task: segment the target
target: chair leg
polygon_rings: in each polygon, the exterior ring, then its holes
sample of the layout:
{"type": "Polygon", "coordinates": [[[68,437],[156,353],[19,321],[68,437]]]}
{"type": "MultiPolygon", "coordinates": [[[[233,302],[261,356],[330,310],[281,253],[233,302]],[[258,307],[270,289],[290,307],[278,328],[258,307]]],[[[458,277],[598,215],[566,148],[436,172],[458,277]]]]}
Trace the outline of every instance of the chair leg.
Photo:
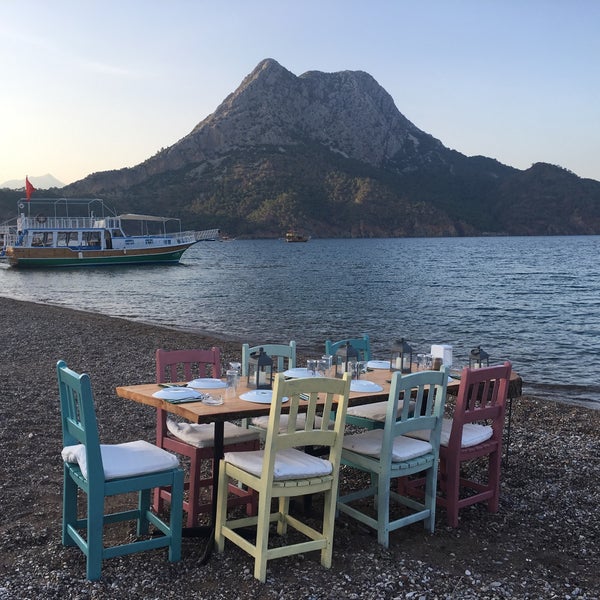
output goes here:
{"type": "Polygon", "coordinates": [[[67,529],[68,525],[74,525],[77,518],[77,500],[78,488],[76,484],[69,475],[65,465],[64,472],[63,497],[62,542],[63,546],[75,546],[76,544],[68,533],[67,529]]]}
{"type": "Polygon", "coordinates": [[[429,468],[426,473],[426,479],[424,503],[425,508],[429,510],[429,516],[424,521],[424,526],[430,533],[434,533],[435,524],[437,485],[437,464],[435,464],[429,468]]]}
{"type": "Polygon", "coordinates": [[[326,491],[324,497],[323,528],[323,534],[326,540],[326,547],[321,550],[321,565],[326,568],[331,568],[332,564],[333,544],[334,529],[337,498],[337,489],[331,489],[326,491]]]}
{"type": "Polygon", "coordinates": [[[280,518],[277,524],[277,531],[278,535],[285,535],[287,532],[287,515],[289,514],[290,504],[290,497],[279,497],[279,506],[280,518]]]}
{"type": "Polygon", "coordinates": [[[376,477],[374,473],[372,478],[376,478],[377,490],[376,508],[377,512],[377,521],[378,543],[387,549],[389,546],[389,520],[390,498],[390,483],[388,477],[376,477]]]}
{"type": "Polygon", "coordinates": [[[196,455],[190,457],[189,475],[188,496],[187,525],[189,527],[193,527],[196,523],[199,514],[198,509],[200,502],[201,478],[200,467],[201,469],[201,462],[196,455]]]}
{"type": "Polygon", "coordinates": [[[87,500],[87,559],[86,574],[88,579],[93,581],[100,579],[103,555],[103,532],[104,510],[104,496],[90,493],[87,500]]]}
{"type": "Polygon", "coordinates": [[[449,526],[454,528],[458,527],[458,515],[459,509],[458,504],[460,489],[460,462],[456,461],[445,461],[444,470],[442,479],[446,498],[446,509],[448,522],[449,526]]]}
{"type": "Polygon", "coordinates": [[[225,538],[222,533],[222,528],[226,525],[227,511],[227,500],[228,478],[224,464],[221,462],[219,472],[218,493],[216,510],[215,525],[215,548],[218,553],[222,553],[224,550],[225,538]]]}
{"type": "Polygon", "coordinates": [[[147,516],[147,512],[150,507],[151,489],[147,489],[145,490],[140,490],[138,494],[138,511],[139,515],[137,521],[137,537],[148,534],[149,529],[149,522],[147,516]]]}
{"type": "Polygon", "coordinates": [[[498,448],[495,452],[489,455],[488,474],[488,487],[492,490],[493,494],[486,504],[489,512],[494,513],[498,511],[499,507],[500,476],[502,455],[501,448],[498,448]]]}
{"type": "Polygon", "coordinates": [[[169,561],[176,562],[180,560],[181,556],[182,532],[183,510],[183,497],[184,475],[183,470],[179,469],[174,472],[173,477],[173,482],[171,488],[170,532],[171,538],[171,542],[169,546],[169,561]]]}
{"type": "Polygon", "coordinates": [[[262,492],[259,496],[259,505],[257,521],[256,542],[256,550],[254,576],[264,584],[266,580],[267,560],[267,555],[269,535],[271,497],[271,493],[262,492]]]}

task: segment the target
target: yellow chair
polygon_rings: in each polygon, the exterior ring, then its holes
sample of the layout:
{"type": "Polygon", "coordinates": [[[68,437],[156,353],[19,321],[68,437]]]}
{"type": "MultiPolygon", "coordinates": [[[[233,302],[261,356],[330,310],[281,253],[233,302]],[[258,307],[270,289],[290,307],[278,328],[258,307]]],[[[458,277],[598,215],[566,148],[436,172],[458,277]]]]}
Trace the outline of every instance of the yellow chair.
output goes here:
{"type": "Polygon", "coordinates": [[[254,576],[262,582],[266,580],[267,561],[273,559],[316,550],[321,550],[321,565],[331,568],[335,515],[341,452],[350,386],[349,374],[345,374],[343,379],[321,378],[305,378],[286,381],[283,375],[277,374],[275,381],[264,450],[244,452],[227,452],[220,463],[215,539],[217,551],[223,552],[226,538],[255,558],[254,576]],[[259,492],[258,516],[227,520],[227,484],[230,477],[259,492]],[[289,514],[290,498],[319,493],[325,492],[322,532],[289,514]],[[288,525],[310,539],[269,549],[269,529],[272,522],[277,522],[277,534],[285,535],[288,525]],[[322,458],[310,455],[297,448],[316,446],[329,448],[329,453],[322,458]],[[256,539],[255,544],[241,536],[236,530],[241,527],[256,527],[256,539]],[[287,429],[280,431],[281,410],[285,407],[289,412],[287,429]],[[305,425],[301,430],[296,429],[301,406],[306,405],[305,425]],[[278,511],[271,513],[271,498],[279,498],[278,511]],[[318,408],[322,412],[320,426],[315,425],[318,408]],[[329,428],[331,419],[335,419],[333,428],[329,428]]]}

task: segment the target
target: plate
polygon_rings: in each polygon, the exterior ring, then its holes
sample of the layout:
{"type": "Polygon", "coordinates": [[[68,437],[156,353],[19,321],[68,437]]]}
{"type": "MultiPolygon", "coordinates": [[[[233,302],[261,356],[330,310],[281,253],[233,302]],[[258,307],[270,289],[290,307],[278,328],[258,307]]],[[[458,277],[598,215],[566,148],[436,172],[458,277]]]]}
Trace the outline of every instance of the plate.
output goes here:
{"type": "Polygon", "coordinates": [[[185,399],[198,399],[202,397],[202,394],[192,389],[184,387],[168,387],[153,393],[153,397],[159,398],[164,400],[179,401],[185,399]]]}
{"type": "Polygon", "coordinates": [[[283,373],[284,376],[290,378],[302,378],[315,377],[312,371],[310,371],[306,368],[293,368],[285,371],[283,373]]]}
{"type": "Polygon", "coordinates": [[[390,369],[390,361],[388,360],[371,360],[367,362],[367,367],[371,369],[390,369]]]}
{"type": "MultiPolygon", "coordinates": [[[[272,390],[252,390],[239,396],[241,399],[246,401],[258,403],[269,404],[271,403],[273,392],[272,390]]],[[[288,398],[283,398],[283,402],[287,402],[288,398]]]]}
{"type": "Polygon", "coordinates": [[[219,379],[211,378],[197,378],[187,383],[188,387],[194,388],[211,389],[224,388],[226,387],[226,383],[219,379]]]}
{"type": "Polygon", "coordinates": [[[382,391],[383,387],[371,381],[367,380],[352,380],[350,388],[351,391],[359,392],[375,392],[382,391]]]}

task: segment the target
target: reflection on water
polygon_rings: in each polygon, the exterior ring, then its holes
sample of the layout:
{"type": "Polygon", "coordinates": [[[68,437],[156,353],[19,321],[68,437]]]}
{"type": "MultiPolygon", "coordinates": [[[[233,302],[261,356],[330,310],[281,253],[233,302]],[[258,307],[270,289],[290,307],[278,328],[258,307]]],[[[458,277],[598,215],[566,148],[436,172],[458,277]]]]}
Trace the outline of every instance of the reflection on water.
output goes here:
{"type": "Polygon", "coordinates": [[[495,360],[510,359],[524,380],[524,392],[573,401],[600,401],[600,317],[597,300],[600,288],[597,260],[600,249],[600,236],[583,237],[332,240],[312,240],[306,244],[286,244],[279,240],[239,241],[228,243],[200,243],[186,252],[181,265],[24,271],[0,267],[0,294],[8,297],[55,304],[169,326],[205,331],[249,342],[296,340],[303,350],[322,351],[325,339],[368,333],[377,358],[385,358],[394,339],[405,337],[417,351],[426,351],[433,342],[453,344],[455,364],[465,364],[470,348],[480,344],[495,360]]]}

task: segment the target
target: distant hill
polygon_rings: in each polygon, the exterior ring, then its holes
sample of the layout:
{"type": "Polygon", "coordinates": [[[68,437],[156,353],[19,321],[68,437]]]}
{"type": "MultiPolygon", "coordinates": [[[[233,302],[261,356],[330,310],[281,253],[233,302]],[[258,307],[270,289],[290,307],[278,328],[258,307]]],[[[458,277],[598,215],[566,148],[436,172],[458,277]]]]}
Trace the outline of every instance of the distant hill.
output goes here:
{"type": "MultiPolygon", "coordinates": [[[[29,181],[37,188],[41,189],[58,188],[62,188],[65,184],[61,182],[52,175],[50,173],[42,176],[29,176],[29,181]]],[[[0,188],[6,188],[16,190],[25,189],[25,177],[18,179],[10,180],[0,184],[0,188]]]]}
{"type": "Polygon", "coordinates": [[[600,234],[600,182],[581,178],[558,166],[540,163],[521,171],[484,156],[469,157],[448,148],[430,134],[423,132],[400,113],[390,95],[367,73],[359,71],[328,73],[310,71],[297,77],[273,60],[263,60],[211,115],[195,126],[184,138],[132,168],[95,173],[62,189],[63,195],[104,197],[122,210],[180,216],[188,226],[199,228],[218,227],[231,235],[253,237],[279,237],[290,226],[319,237],[600,234]]]}

